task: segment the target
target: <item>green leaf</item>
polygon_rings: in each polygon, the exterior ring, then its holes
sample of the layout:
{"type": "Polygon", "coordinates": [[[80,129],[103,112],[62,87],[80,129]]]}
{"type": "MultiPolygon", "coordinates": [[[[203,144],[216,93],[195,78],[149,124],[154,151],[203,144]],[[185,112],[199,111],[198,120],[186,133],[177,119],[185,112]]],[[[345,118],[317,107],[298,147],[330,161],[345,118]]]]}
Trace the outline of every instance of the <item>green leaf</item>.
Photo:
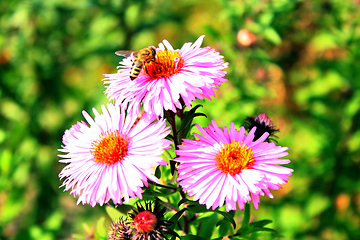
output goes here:
{"type": "Polygon", "coordinates": [[[209,217],[204,221],[203,221],[199,232],[199,236],[201,236],[205,238],[206,239],[210,239],[215,229],[218,220],[218,216],[217,214],[213,214],[209,217]]]}
{"type": "Polygon", "coordinates": [[[179,219],[182,215],[187,209],[188,208],[184,208],[182,209],[172,216],[169,220],[169,221],[173,222],[174,226],[178,221],[179,219]]]}
{"type": "Polygon", "coordinates": [[[161,173],[160,166],[158,166],[155,171],[155,175],[159,180],[161,177],[161,173]]]}
{"type": "Polygon", "coordinates": [[[178,207],[180,207],[180,205],[191,200],[188,200],[190,199],[184,198],[180,200],[178,204],[178,207]]]}
{"type": "Polygon", "coordinates": [[[58,209],[52,213],[46,220],[44,224],[45,229],[55,231],[61,228],[64,217],[64,213],[59,209],[58,209]]]}
{"type": "Polygon", "coordinates": [[[325,196],[323,196],[319,194],[312,194],[314,195],[310,196],[307,202],[307,204],[305,208],[305,212],[309,218],[312,218],[319,214],[329,207],[331,204],[331,203],[330,199],[325,196]]]}
{"type": "Polygon", "coordinates": [[[197,235],[193,235],[189,234],[180,238],[183,240],[207,240],[207,239],[197,235]]]}
{"type": "Polygon", "coordinates": [[[105,208],[106,211],[109,217],[113,220],[119,219],[121,217],[126,217],[126,214],[123,213],[113,207],[107,205],[105,208]]]}
{"type": "Polygon", "coordinates": [[[229,231],[231,228],[231,224],[228,220],[224,219],[223,219],[219,221],[218,220],[217,226],[219,226],[219,236],[226,236],[229,232],[229,231]]]}
{"type": "Polygon", "coordinates": [[[172,134],[169,134],[164,138],[171,141],[173,141],[173,139],[174,139],[172,134]]]}
{"type": "Polygon", "coordinates": [[[99,239],[106,239],[107,237],[107,233],[104,226],[105,218],[106,217],[101,217],[97,222],[96,229],[97,237],[98,235],[99,239]]]}
{"type": "Polygon", "coordinates": [[[232,237],[231,240],[245,240],[243,239],[249,240],[254,239],[246,236],[241,237],[235,236],[237,237],[232,237]]]}
{"type": "Polygon", "coordinates": [[[170,160],[170,168],[172,176],[175,174],[176,164],[176,162],[172,160],[170,160]]]}
{"type": "Polygon", "coordinates": [[[179,134],[179,140],[183,139],[181,138],[186,138],[192,127],[191,123],[192,123],[194,117],[203,116],[207,117],[205,114],[201,113],[196,113],[196,110],[200,107],[202,107],[202,105],[198,104],[188,111],[184,113],[184,115],[178,132],[179,134]]]}
{"type": "Polygon", "coordinates": [[[324,51],[324,50],[338,47],[337,39],[335,35],[331,32],[328,32],[324,31],[315,35],[311,41],[310,42],[315,49],[315,51],[324,51]]]}
{"type": "Polygon", "coordinates": [[[276,31],[276,30],[270,27],[266,28],[263,32],[263,34],[265,38],[266,39],[275,44],[275,45],[279,45],[282,41],[280,36],[276,31]]]}
{"type": "Polygon", "coordinates": [[[234,230],[236,228],[236,224],[234,219],[229,213],[217,210],[215,210],[215,212],[220,214],[224,216],[224,218],[230,222],[233,226],[234,230]]]}
{"type": "Polygon", "coordinates": [[[178,233],[177,233],[174,231],[170,229],[168,229],[167,232],[167,234],[169,234],[173,235],[172,239],[176,239],[176,237],[180,239],[181,239],[181,238],[178,233]]]}
{"type": "Polygon", "coordinates": [[[143,197],[147,197],[151,199],[152,199],[156,197],[166,197],[172,195],[173,192],[171,190],[167,189],[161,189],[162,191],[153,190],[149,189],[146,189],[143,193],[143,197]]]}
{"type": "Polygon", "coordinates": [[[11,163],[13,157],[12,154],[9,149],[2,149],[2,152],[0,154],[0,169],[1,175],[2,177],[7,176],[8,173],[10,169],[11,163]]]}
{"type": "Polygon", "coordinates": [[[270,24],[272,21],[274,17],[274,13],[270,13],[270,12],[268,13],[264,13],[260,15],[259,19],[259,23],[264,26],[266,26],[270,25],[270,24]]]}
{"type": "Polygon", "coordinates": [[[253,227],[263,227],[267,225],[268,224],[272,223],[272,221],[270,220],[262,220],[260,221],[259,221],[251,223],[249,224],[253,227]]]}
{"type": "Polygon", "coordinates": [[[253,230],[252,228],[250,232],[249,230],[249,234],[252,233],[262,231],[271,232],[277,234],[279,233],[275,230],[270,228],[253,228],[253,230]]]}
{"type": "Polygon", "coordinates": [[[199,104],[195,106],[189,111],[190,116],[191,115],[194,114],[199,107],[203,107],[203,105],[199,104]]]}
{"type": "Polygon", "coordinates": [[[195,113],[193,116],[193,118],[200,116],[203,116],[207,118],[207,116],[203,113],[195,113]]]}
{"type": "Polygon", "coordinates": [[[188,205],[188,209],[193,212],[199,213],[202,212],[210,212],[211,210],[206,209],[206,206],[204,205],[194,204],[196,205],[188,205]]]}

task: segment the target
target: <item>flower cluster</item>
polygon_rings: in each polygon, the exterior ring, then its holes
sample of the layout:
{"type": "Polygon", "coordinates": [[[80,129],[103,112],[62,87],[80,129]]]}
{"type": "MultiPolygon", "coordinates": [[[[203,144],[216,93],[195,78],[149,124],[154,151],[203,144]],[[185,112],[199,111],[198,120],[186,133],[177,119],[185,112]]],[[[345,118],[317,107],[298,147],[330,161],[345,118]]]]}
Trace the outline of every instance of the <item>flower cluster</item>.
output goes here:
{"type": "MultiPolygon", "coordinates": [[[[178,185],[194,200],[214,210],[225,205],[227,211],[244,209],[244,204],[251,201],[257,210],[261,195],[273,198],[270,190],[276,190],[286,183],[294,170],[278,165],[288,164],[291,160],[281,158],[287,155],[287,147],[277,146],[273,138],[278,131],[264,112],[255,118],[247,118],[247,123],[245,127],[236,128],[233,122],[228,127],[218,127],[214,121],[206,128],[196,125],[201,134],[193,133],[198,140],[180,139],[179,132],[190,126],[196,109],[188,112],[186,124],[181,122],[182,130],[176,131],[175,114],[182,115],[185,107],[190,109],[193,100],[215,97],[214,91],[227,79],[224,78],[228,64],[218,52],[209,47],[201,47],[204,36],[200,36],[194,43],[186,43],[179,49],[174,49],[168,41],[164,40],[158,48],[151,46],[140,53],[132,53],[121,61],[117,73],[105,75],[104,83],[106,85],[105,95],[114,102],[101,106],[102,114],[93,108],[94,118],[83,110],[83,115],[86,121],[79,121],[64,133],[60,151],[61,163],[67,164],[59,174],[60,179],[65,179],[62,185],[65,189],[78,198],[78,203],[88,204],[92,206],[108,204],[111,199],[114,204],[129,202],[130,198],[142,199],[143,189],[150,183],[159,184],[160,180],[155,175],[155,167],[169,164],[161,156],[164,150],[174,148],[177,158],[169,160],[176,168],[178,175],[178,185]],[[173,119],[167,119],[171,115],[173,119]]],[[[145,207],[138,205],[131,216],[132,222],[120,219],[112,224],[111,239],[163,239],[168,222],[161,220],[165,211],[156,204],[153,210],[150,203],[145,203],[145,207]]]]}

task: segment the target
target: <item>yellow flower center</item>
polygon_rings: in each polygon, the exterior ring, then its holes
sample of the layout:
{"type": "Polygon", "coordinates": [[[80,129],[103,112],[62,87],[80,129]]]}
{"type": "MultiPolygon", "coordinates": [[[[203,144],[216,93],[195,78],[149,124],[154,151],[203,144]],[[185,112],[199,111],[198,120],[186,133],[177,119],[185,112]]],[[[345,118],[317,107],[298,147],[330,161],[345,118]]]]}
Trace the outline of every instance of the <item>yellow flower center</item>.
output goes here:
{"type": "Polygon", "coordinates": [[[249,169],[253,167],[255,160],[252,150],[246,146],[241,143],[235,142],[234,141],[230,144],[224,144],[218,152],[216,153],[215,158],[216,161],[215,166],[221,171],[226,174],[229,173],[233,176],[240,173],[244,169],[249,169]]]}
{"type": "Polygon", "coordinates": [[[91,152],[94,157],[94,161],[102,164],[111,165],[120,161],[127,155],[129,142],[128,138],[120,135],[119,131],[112,132],[102,132],[98,139],[92,142],[92,146],[91,152]]]}
{"type": "Polygon", "coordinates": [[[184,59],[180,56],[178,52],[169,50],[161,50],[156,52],[155,58],[154,62],[150,61],[150,62],[144,64],[145,71],[149,77],[150,76],[153,79],[162,78],[166,78],[172,76],[172,75],[177,73],[181,70],[184,65],[184,59]]]}

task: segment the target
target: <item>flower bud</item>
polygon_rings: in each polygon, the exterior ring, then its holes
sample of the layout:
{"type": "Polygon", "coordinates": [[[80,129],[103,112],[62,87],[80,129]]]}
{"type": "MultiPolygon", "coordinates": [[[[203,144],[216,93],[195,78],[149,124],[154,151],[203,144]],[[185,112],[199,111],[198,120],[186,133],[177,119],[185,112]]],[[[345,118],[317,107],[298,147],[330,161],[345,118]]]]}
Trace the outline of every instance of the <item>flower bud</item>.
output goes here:
{"type": "Polygon", "coordinates": [[[265,113],[261,113],[255,118],[251,117],[247,117],[245,121],[246,121],[245,127],[247,131],[249,131],[254,127],[256,127],[255,135],[254,140],[255,141],[261,137],[265,132],[269,132],[269,136],[266,141],[271,143],[271,141],[275,142],[277,141],[273,138],[277,138],[278,137],[274,134],[280,130],[275,128],[273,122],[267,116],[265,113]]]}

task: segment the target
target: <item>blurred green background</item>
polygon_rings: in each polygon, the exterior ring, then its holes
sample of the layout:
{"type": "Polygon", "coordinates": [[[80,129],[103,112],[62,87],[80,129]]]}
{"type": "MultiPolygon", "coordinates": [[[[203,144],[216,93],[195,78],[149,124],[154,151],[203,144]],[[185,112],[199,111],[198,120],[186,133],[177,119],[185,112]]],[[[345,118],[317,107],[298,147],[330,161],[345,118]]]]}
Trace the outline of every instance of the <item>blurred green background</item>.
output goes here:
{"type": "MultiPolygon", "coordinates": [[[[214,118],[219,126],[228,126],[232,120],[239,127],[245,118],[265,111],[280,130],[278,144],[289,147],[290,167],[295,170],[289,182],[282,190],[274,191],[275,199],[261,198],[259,211],[252,210],[254,220],[273,219],[271,227],[279,231],[286,239],[360,239],[360,59],[360,0],[306,1],[284,0],[243,1],[207,0],[190,1],[146,0],[131,1],[121,0],[27,0],[0,1],[0,239],[32,239],[36,240],[71,239],[74,233],[91,240],[91,232],[99,218],[106,215],[105,207],[77,206],[73,196],[62,192],[58,174],[65,165],[58,163],[57,153],[64,131],[77,121],[82,119],[81,110],[89,111],[107,102],[101,80],[104,73],[114,73],[120,59],[114,52],[125,49],[137,50],[167,40],[177,49],[185,42],[193,42],[201,35],[206,34],[203,46],[211,46],[221,53],[229,64],[226,78],[230,80],[220,86],[213,101],[197,101],[205,106],[201,109],[209,118],[198,118],[198,122],[204,126],[214,118]]],[[[111,221],[106,217],[106,225],[111,221]]]]}

